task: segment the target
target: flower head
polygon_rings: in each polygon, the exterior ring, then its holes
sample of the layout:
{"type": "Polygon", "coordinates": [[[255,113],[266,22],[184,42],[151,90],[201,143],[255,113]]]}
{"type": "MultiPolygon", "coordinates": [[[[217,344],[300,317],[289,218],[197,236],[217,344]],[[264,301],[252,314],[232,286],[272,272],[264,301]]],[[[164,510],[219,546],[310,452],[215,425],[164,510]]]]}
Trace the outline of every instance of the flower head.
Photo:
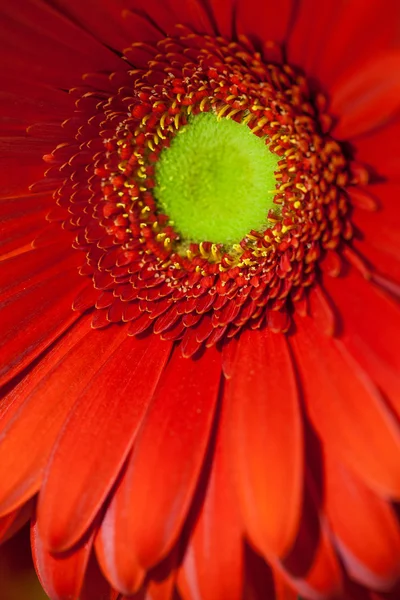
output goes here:
{"type": "Polygon", "coordinates": [[[400,564],[400,535],[395,504],[400,495],[399,357],[394,343],[400,329],[397,184],[398,170],[399,6],[390,0],[384,13],[379,3],[291,1],[248,6],[243,0],[221,1],[102,3],[19,0],[1,11],[5,48],[2,67],[4,119],[0,146],[4,151],[0,208],[4,217],[2,292],[0,455],[0,512],[5,532],[30,518],[33,557],[40,580],[50,599],[130,596],[211,600],[262,598],[381,598],[397,586],[400,564]]]}

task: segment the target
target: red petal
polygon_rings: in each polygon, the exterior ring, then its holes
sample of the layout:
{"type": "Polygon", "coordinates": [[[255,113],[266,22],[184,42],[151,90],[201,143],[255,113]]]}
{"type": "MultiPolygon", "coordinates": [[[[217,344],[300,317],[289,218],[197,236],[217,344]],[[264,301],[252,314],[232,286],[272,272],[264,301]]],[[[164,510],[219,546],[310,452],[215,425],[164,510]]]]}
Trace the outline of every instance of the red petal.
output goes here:
{"type": "Polygon", "coordinates": [[[359,479],[336,460],[331,458],[328,453],[326,463],[326,510],[329,521],[337,538],[339,549],[348,572],[352,578],[369,588],[387,590],[394,584],[400,573],[400,532],[398,522],[393,508],[385,501],[380,499],[363,484],[359,479]]]}
{"type": "Polygon", "coordinates": [[[57,344],[5,399],[11,404],[1,420],[0,475],[2,483],[0,493],[0,513],[5,513],[17,506],[38,491],[43,475],[44,468],[49,457],[53,445],[70,409],[80,392],[87,384],[125,334],[111,327],[105,332],[98,333],[91,330],[88,319],[84,319],[62,338],[57,344]]]}
{"type": "Polygon", "coordinates": [[[134,568],[138,564],[147,569],[159,562],[171,548],[180,532],[194,493],[206,451],[213,422],[221,371],[220,356],[214,348],[206,351],[202,358],[195,361],[183,358],[179,350],[174,353],[156,392],[134,447],[125,478],[116,494],[119,507],[114,529],[114,544],[124,561],[124,572],[129,574],[129,564],[134,568]],[[129,553],[123,550],[129,546],[129,553]]]}
{"type": "MultiPolygon", "coordinates": [[[[12,119],[18,129],[13,133],[16,135],[24,135],[27,127],[33,123],[40,121],[55,120],[59,122],[65,119],[65,115],[70,115],[74,108],[74,100],[72,96],[59,89],[52,88],[44,85],[39,82],[30,81],[29,85],[15,73],[10,73],[8,77],[2,75],[2,93],[0,97],[0,114],[9,120],[12,119]]],[[[37,134],[32,137],[40,137],[37,134]]]]}
{"type": "Polygon", "coordinates": [[[337,328],[336,317],[334,309],[331,305],[329,300],[320,286],[317,285],[311,289],[309,295],[309,303],[310,313],[319,330],[324,332],[327,336],[333,336],[337,328]]]}
{"type": "MultiPolygon", "coordinates": [[[[0,342],[0,380],[2,384],[9,380],[29,364],[52,343],[80,316],[72,311],[72,301],[84,282],[75,267],[67,269],[53,277],[21,291],[2,305],[0,313],[0,328],[2,335],[0,342]]],[[[75,254],[71,259],[73,264],[76,259],[75,254]]]]}
{"type": "MultiPolygon", "coordinates": [[[[17,0],[2,7],[2,68],[11,72],[18,72],[22,80],[40,82],[64,89],[74,86],[85,71],[108,70],[118,69],[121,60],[102,43],[97,41],[93,35],[85,32],[83,28],[76,25],[62,14],[66,12],[65,8],[59,12],[46,4],[32,0],[17,0]]],[[[96,5],[96,10],[88,10],[87,5],[83,9],[87,18],[91,18],[98,23],[100,6],[96,5]]],[[[110,19],[103,19],[104,27],[111,26],[110,19]]],[[[82,18],[78,23],[84,24],[86,19],[82,18]]],[[[118,9],[114,4],[114,8],[118,13],[118,9]]]]}
{"type": "Polygon", "coordinates": [[[234,367],[235,359],[235,354],[237,350],[238,342],[238,338],[233,338],[226,341],[223,347],[222,352],[222,366],[224,375],[226,379],[230,379],[232,376],[234,367]]]}
{"type": "Polygon", "coordinates": [[[335,126],[332,133],[335,137],[349,139],[368,131],[388,122],[398,111],[400,107],[400,53],[393,52],[373,57],[367,62],[356,67],[352,72],[347,71],[345,76],[339,79],[331,89],[331,112],[340,118],[335,126]]]}
{"type": "MultiPolygon", "coordinates": [[[[204,3],[199,0],[186,0],[184,4],[179,0],[166,0],[161,3],[157,0],[141,0],[135,3],[135,8],[148,15],[149,19],[154,21],[159,28],[167,34],[173,34],[177,24],[187,25],[193,30],[199,33],[215,34],[213,29],[204,3]]],[[[133,41],[144,41],[140,38],[133,41]]]]}
{"type": "MultiPolygon", "coordinates": [[[[132,10],[124,10],[122,14],[124,21],[124,26],[129,32],[131,39],[131,43],[138,42],[156,42],[164,37],[163,33],[150,20],[132,10]]],[[[154,18],[156,15],[153,15],[153,20],[154,18]]]]}
{"type": "Polygon", "coordinates": [[[299,317],[296,321],[299,330],[292,338],[301,377],[308,414],[315,429],[327,447],[359,473],[362,478],[382,493],[400,496],[400,431],[378,391],[368,376],[347,352],[342,342],[327,337],[320,333],[311,319],[299,317]]]}
{"type": "Polygon", "coordinates": [[[324,285],[341,316],[344,326],[341,338],[346,348],[377,385],[383,390],[396,413],[400,416],[400,354],[398,350],[398,331],[400,331],[400,312],[397,303],[393,302],[384,292],[358,274],[354,269],[350,269],[346,277],[333,279],[326,277],[324,281],[324,285]]]}
{"type": "Polygon", "coordinates": [[[234,35],[234,6],[231,0],[209,0],[215,19],[217,27],[218,33],[228,39],[232,39],[234,35]]]}
{"type": "Polygon", "coordinates": [[[356,149],[356,157],[357,161],[370,165],[380,178],[385,178],[391,181],[400,181],[400,119],[398,116],[396,121],[391,122],[390,125],[377,129],[354,140],[354,144],[356,149]]]}
{"type": "Polygon", "coordinates": [[[293,0],[280,0],[279,3],[261,2],[254,6],[250,6],[246,0],[238,0],[235,7],[236,26],[236,30],[239,35],[244,34],[259,42],[270,41],[284,42],[292,14],[293,4],[293,0]]]}
{"type": "MultiPolygon", "coordinates": [[[[354,224],[360,232],[363,238],[364,243],[383,250],[387,253],[391,254],[400,261],[400,241],[398,233],[400,226],[400,213],[397,200],[400,193],[400,185],[386,183],[384,184],[374,185],[367,188],[379,203],[378,209],[372,212],[357,208],[353,211],[352,220],[354,224]]],[[[381,266],[378,263],[377,268],[381,266]]]]}
{"type": "Polygon", "coordinates": [[[227,399],[231,412],[231,453],[237,477],[238,493],[245,525],[251,540],[262,552],[284,555],[293,543],[298,529],[302,503],[303,457],[303,435],[296,380],[285,338],[282,334],[274,334],[267,329],[263,331],[246,332],[241,336],[236,353],[232,377],[227,392],[227,399]]]}
{"type": "Polygon", "coordinates": [[[346,190],[351,203],[353,207],[358,208],[369,211],[375,211],[379,209],[379,204],[376,199],[375,196],[377,192],[375,186],[359,186],[355,187],[350,187],[346,190]]]}
{"type": "Polygon", "coordinates": [[[33,558],[36,570],[41,584],[45,591],[52,600],[68,600],[79,597],[93,541],[93,534],[78,548],[68,554],[56,557],[48,553],[44,546],[39,533],[36,522],[33,521],[31,531],[31,542],[33,558]]]}
{"type": "Polygon", "coordinates": [[[383,12],[381,0],[353,0],[349,3],[345,0],[326,0],[316,4],[314,0],[303,0],[299,4],[294,26],[288,42],[288,57],[289,63],[297,64],[303,68],[307,74],[312,75],[321,81],[328,90],[335,81],[345,73],[349,72],[369,58],[398,44],[398,33],[399,7],[397,0],[387,0],[383,12]]]}
{"type": "MultiPolygon", "coordinates": [[[[43,231],[46,227],[45,216],[49,209],[44,206],[42,211],[28,213],[22,217],[12,218],[7,221],[3,219],[0,225],[0,251],[2,258],[9,253],[19,249],[27,245],[31,248],[33,239],[43,231]]],[[[0,175],[0,186],[3,188],[0,175]]],[[[27,191],[27,185],[26,187],[24,191],[27,191]]]]}
{"type": "Polygon", "coordinates": [[[2,269],[0,272],[0,282],[1,298],[2,302],[28,288],[44,281],[64,270],[70,268],[74,264],[78,264],[82,261],[76,256],[76,252],[71,258],[71,248],[66,248],[61,244],[52,247],[50,252],[48,247],[37,249],[30,248],[30,250],[2,261],[2,269]]]}
{"type": "Polygon", "coordinates": [[[113,495],[112,499],[102,523],[95,541],[96,554],[101,567],[107,578],[115,588],[125,594],[130,595],[138,591],[143,582],[146,572],[138,563],[132,552],[127,550],[130,546],[129,540],[125,538],[123,529],[124,525],[121,521],[129,515],[127,504],[124,492],[126,485],[126,476],[124,473],[113,495]]]}
{"type": "Polygon", "coordinates": [[[211,474],[202,508],[192,533],[178,580],[179,590],[184,599],[219,600],[241,600],[243,585],[243,530],[233,483],[232,465],[227,444],[228,424],[225,417],[226,409],[226,401],[223,405],[211,474]]]}
{"type": "Polygon", "coordinates": [[[155,335],[143,340],[126,338],[101,367],[75,404],[53,450],[53,455],[48,465],[46,478],[39,497],[38,510],[38,521],[39,529],[47,547],[54,551],[62,551],[72,546],[83,534],[95,516],[116,478],[131,447],[141,421],[150,401],[171,349],[170,344],[160,341],[155,335]],[[66,486],[69,473],[71,478],[66,486]],[[86,484],[90,480],[90,490],[86,484]]]}

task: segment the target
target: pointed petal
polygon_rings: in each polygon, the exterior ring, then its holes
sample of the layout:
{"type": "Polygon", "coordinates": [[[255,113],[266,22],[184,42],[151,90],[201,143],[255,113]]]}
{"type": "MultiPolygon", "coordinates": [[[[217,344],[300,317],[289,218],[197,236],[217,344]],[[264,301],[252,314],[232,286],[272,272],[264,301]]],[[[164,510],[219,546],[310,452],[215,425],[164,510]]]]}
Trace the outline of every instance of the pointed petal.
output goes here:
{"type": "Polygon", "coordinates": [[[383,392],[398,416],[400,416],[400,356],[397,338],[400,327],[400,313],[398,304],[390,299],[383,291],[360,275],[355,269],[350,269],[345,278],[324,278],[324,287],[340,314],[344,326],[341,338],[344,345],[357,362],[383,392]]]}
{"type": "Polygon", "coordinates": [[[215,451],[210,479],[208,483],[206,494],[199,516],[196,521],[178,578],[179,591],[185,600],[241,600],[243,587],[244,555],[243,529],[234,486],[234,480],[227,438],[229,425],[226,420],[226,401],[223,401],[215,451]]]}
{"type": "Polygon", "coordinates": [[[400,109],[400,52],[393,52],[379,55],[374,57],[367,62],[354,68],[353,72],[347,72],[331,89],[331,104],[330,109],[333,114],[339,116],[338,122],[334,127],[332,133],[337,138],[349,139],[374,129],[388,122],[400,109]]]}
{"type": "Polygon", "coordinates": [[[104,332],[96,332],[90,329],[90,319],[86,318],[79,322],[39,363],[9,394],[10,407],[4,414],[0,422],[2,430],[0,440],[0,475],[2,483],[0,491],[0,514],[4,514],[20,504],[37,492],[41,484],[45,467],[56,439],[77,397],[125,334],[116,328],[110,328],[104,332]]]}
{"type": "Polygon", "coordinates": [[[399,45],[398,28],[399,12],[400,8],[397,0],[388,0],[383,11],[381,0],[369,0],[367,4],[362,0],[353,0],[349,3],[345,0],[326,0],[316,4],[314,0],[302,0],[297,6],[297,12],[293,28],[288,41],[288,62],[301,66],[307,74],[315,76],[328,90],[337,79],[352,71],[358,66],[361,73],[361,65],[365,60],[375,56],[385,49],[390,49],[399,45]]]}
{"type": "Polygon", "coordinates": [[[384,591],[390,589],[400,575],[400,528],[393,509],[391,505],[378,497],[362,483],[360,479],[327,453],[326,464],[326,512],[333,531],[336,536],[339,549],[346,567],[351,577],[366,587],[384,591]]]}
{"type": "Polygon", "coordinates": [[[34,563],[41,584],[45,591],[52,600],[67,600],[74,599],[79,597],[93,541],[93,535],[89,536],[87,540],[80,546],[69,553],[65,555],[55,557],[46,550],[38,530],[36,521],[33,521],[31,529],[31,543],[34,563]]]}
{"type": "MultiPolygon", "coordinates": [[[[5,383],[22,370],[62,334],[79,317],[78,313],[74,313],[71,308],[73,299],[84,283],[75,266],[22,291],[11,297],[2,305],[0,313],[0,328],[2,332],[0,343],[0,384],[5,383]]],[[[71,260],[75,263],[75,255],[71,260]]]]}
{"type": "Polygon", "coordinates": [[[121,476],[96,537],[95,546],[97,558],[103,572],[111,583],[113,587],[117,589],[128,596],[138,591],[144,580],[146,573],[144,569],[140,566],[132,552],[126,550],[131,546],[123,534],[123,524],[121,522],[127,509],[124,492],[126,473],[121,476]]]}
{"type": "Polygon", "coordinates": [[[131,560],[134,568],[138,564],[147,569],[155,565],[168,553],[178,536],[188,511],[198,480],[208,444],[213,423],[221,372],[220,354],[214,348],[206,351],[202,357],[195,361],[183,358],[179,349],[173,354],[156,392],[134,447],[125,478],[116,494],[120,495],[118,517],[114,526],[115,548],[131,547],[130,554],[125,553],[126,573],[131,560]]]}
{"type": "Polygon", "coordinates": [[[312,319],[299,317],[296,321],[298,330],[291,340],[299,368],[307,411],[313,426],[324,443],[359,474],[369,484],[382,493],[400,497],[400,432],[398,426],[380,394],[369,377],[347,352],[342,342],[325,336],[316,327],[312,319]]]}
{"type": "MultiPolygon", "coordinates": [[[[100,70],[116,70],[120,65],[120,60],[107,46],[85,31],[83,26],[75,25],[74,21],[65,17],[66,7],[59,11],[45,3],[32,0],[18,0],[3,7],[1,27],[1,35],[3,50],[2,70],[19,73],[21,79],[25,81],[33,80],[65,90],[76,85],[83,73],[100,70]]],[[[83,9],[87,16],[97,16],[100,7],[96,6],[96,10],[83,9]]],[[[105,20],[105,29],[110,22],[105,20]]],[[[85,19],[77,22],[83,24],[85,19]]]]}
{"type": "Polygon", "coordinates": [[[231,406],[230,428],[232,432],[231,453],[237,475],[238,494],[244,522],[251,540],[263,552],[284,555],[289,549],[297,534],[302,502],[303,458],[303,434],[296,380],[285,337],[281,334],[272,333],[268,329],[245,332],[240,338],[226,400],[231,406]]]}
{"type": "Polygon", "coordinates": [[[155,335],[143,340],[127,338],[122,342],[99,370],[78,399],[54,447],[52,457],[47,467],[46,478],[40,493],[38,507],[38,527],[47,547],[53,551],[63,551],[72,546],[82,535],[91,523],[120,471],[129,451],[169,355],[171,348],[169,343],[160,341],[155,335]],[[89,491],[86,484],[89,479],[91,483],[89,491]]]}

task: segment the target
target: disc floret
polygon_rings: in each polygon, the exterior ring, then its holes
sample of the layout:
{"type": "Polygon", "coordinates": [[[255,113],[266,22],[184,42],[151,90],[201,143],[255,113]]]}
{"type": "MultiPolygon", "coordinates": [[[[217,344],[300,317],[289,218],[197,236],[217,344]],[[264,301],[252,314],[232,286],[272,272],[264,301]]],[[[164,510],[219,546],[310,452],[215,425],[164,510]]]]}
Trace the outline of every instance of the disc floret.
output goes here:
{"type": "MultiPolygon", "coordinates": [[[[149,328],[167,339],[182,339],[183,354],[191,355],[203,344],[211,346],[223,337],[231,337],[245,326],[258,327],[267,324],[275,330],[288,330],[292,306],[303,299],[305,289],[313,283],[321,255],[338,247],[342,239],[351,236],[346,197],[341,188],[350,182],[349,168],[341,147],[327,132],[332,121],[325,113],[326,99],[311,91],[304,76],[288,65],[269,64],[244,37],[240,43],[229,43],[221,38],[202,37],[181,28],[179,35],[159,42],[154,48],[146,45],[146,53],[153,53],[147,69],[133,69],[113,97],[95,102],[98,116],[89,118],[91,131],[96,128],[103,147],[96,153],[93,170],[88,164],[90,198],[86,200],[83,219],[71,219],[69,225],[78,229],[75,245],[87,253],[88,273],[92,272],[96,287],[103,290],[94,324],[99,327],[118,320],[129,322],[129,333],[136,334],[149,328]],[[265,214],[249,224],[249,232],[218,238],[215,234],[194,235],[179,224],[166,198],[162,198],[157,172],[179,133],[192,126],[198,116],[244,127],[263,144],[274,159],[272,170],[274,178],[265,185],[265,214]]],[[[76,178],[71,177],[59,191],[60,203],[70,204],[76,178]]]]}

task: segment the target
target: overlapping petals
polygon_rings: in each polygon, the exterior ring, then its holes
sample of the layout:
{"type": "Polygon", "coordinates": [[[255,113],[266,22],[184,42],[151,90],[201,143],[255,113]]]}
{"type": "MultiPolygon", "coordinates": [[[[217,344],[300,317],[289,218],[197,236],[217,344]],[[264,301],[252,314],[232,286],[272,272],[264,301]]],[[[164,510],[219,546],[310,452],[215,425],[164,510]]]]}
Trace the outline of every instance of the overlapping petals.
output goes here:
{"type": "Polygon", "coordinates": [[[358,598],[368,600],[399,597],[400,535],[397,504],[400,498],[400,360],[397,348],[400,325],[399,165],[400,7],[395,0],[345,1],[265,2],[262,6],[243,0],[94,1],[16,0],[1,8],[0,179],[0,382],[0,537],[5,539],[30,518],[33,556],[42,586],[52,600],[68,598],[137,598],[197,600],[292,599],[358,598]],[[99,330],[92,329],[94,304],[107,309],[111,292],[100,299],[78,250],[72,248],[75,236],[53,199],[60,182],[59,165],[51,165],[44,178],[44,159],[56,149],[67,174],[74,165],[77,202],[87,202],[86,189],[78,185],[88,159],[76,139],[76,88],[99,102],[130,81],[111,74],[146,68],[148,57],[139,42],[153,45],[173,33],[178,23],[201,35],[218,36],[253,45],[270,64],[290,64],[304,72],[313,87],[328,98],[326,132],[343,147],[353,179],[341,192],[349,207],[351,232],[317,258],[316,281],[290,310],[291,328],[284,335],[280,312],[271,310],[261,328],[247,327],[244,332],[184,359],[176,337],[163,342],[156,333],[127,337],[124,325],[117,322],[99,330]],[[73,158],[67,145],[77,145],[73,158]]]}

